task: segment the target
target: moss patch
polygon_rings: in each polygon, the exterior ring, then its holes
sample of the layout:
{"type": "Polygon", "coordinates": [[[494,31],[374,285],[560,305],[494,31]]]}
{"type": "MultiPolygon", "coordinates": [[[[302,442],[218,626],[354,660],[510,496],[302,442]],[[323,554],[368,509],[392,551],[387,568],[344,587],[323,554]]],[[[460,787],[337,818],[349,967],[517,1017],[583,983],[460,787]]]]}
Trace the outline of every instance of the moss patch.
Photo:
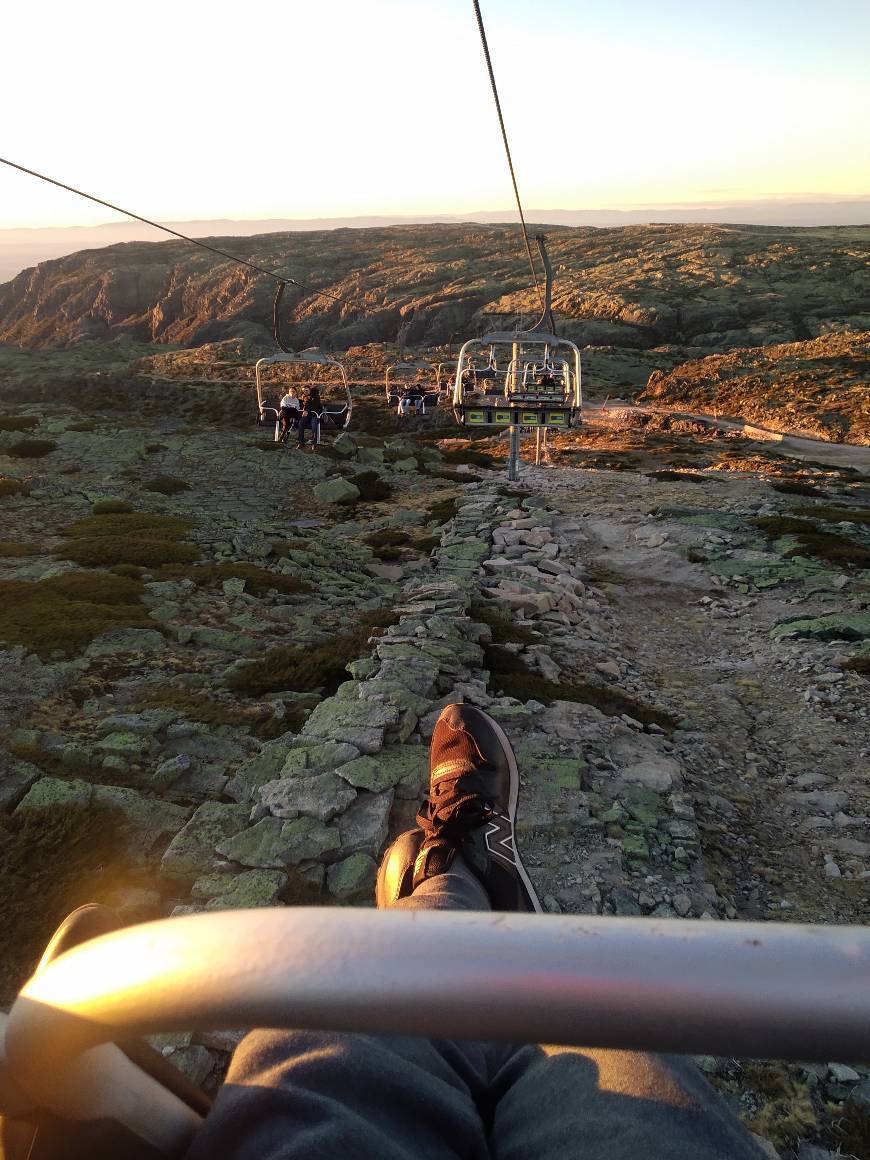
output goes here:
{"type": "Polygon", "coordinates": [[[98,635],[113,628],[155,627],[141,602],[142,584],[132,579],[105,572],[76,572],[37,581],[0,580],[0,638],[7,646],[22,645],[46,659],[55,649],[69,656],[80,650],[98,635]]]}
{"type": "Polygon", "coordinates": [[[248,662],[233,670],[227,679],[227,684],[231,689],[249,695],[258,695],[283,690],[302,692],[321,690],[328,697],[348,678],[345,665],[361,656],[374,629],[387,627],[398,619],[398,614],[392,611],[364,613],[353,630],[313,647],[282,646],[269,650],[262,658],[248,662]]]}
{"type": "Polygon", "coordinates": [[[56,555],[87,567],[110,566],[125,564],[149,568],[172,563],[191,563],[199,557],[199,550],[193,545],[180,542],[182,536],[194,525],[187,520],[132,511],[128,512],[98,513],[78,521],[65,530],[66,543],[55,551],[56,555]]]}
{"type": "Polygon", "coordinates": [[[0,431],[19,431],[32,430],[39,425],[41,420],[37,417],[27,416],[19,416],[4,414],[0,416],[0,431]]]}
{"type": "Polygon", "coordinates": [[[174,476],[168,475],[162,475],[143,482],[142,487],[144,491],[152,492],[168,496],[174,495],[189,489],[189,484],[184,480],[174,476]]]}
{"type": "Polygon", "coordinates": [[[55,928],[70,911],[88,901],[97,901],[126,881],[130,873],[124,853],[124,830],[115,813],[92,808],[85,810],[66,807],[31,811],[0,820],[0,879],[5,884],[0,896],[0,922],[4,931],[4,953],[0,967],[0,1003],[7,1006],[34,969],[55,928]]]}
{"type": "Polygon", "coordinates": [[[657,481],[676,481],[694,483],[704,483],[716,478],[715,477],[688,472],[682,472],[673,470],[663,469],[645,473],[648,478],[657,481]]]}
{"type": "Polygon", "coordinates": [[[57,450],[57,444],[50,440],[23,439],[16,442],[5,449],[8,455],[18,458],[41,458],[57,450]]]}

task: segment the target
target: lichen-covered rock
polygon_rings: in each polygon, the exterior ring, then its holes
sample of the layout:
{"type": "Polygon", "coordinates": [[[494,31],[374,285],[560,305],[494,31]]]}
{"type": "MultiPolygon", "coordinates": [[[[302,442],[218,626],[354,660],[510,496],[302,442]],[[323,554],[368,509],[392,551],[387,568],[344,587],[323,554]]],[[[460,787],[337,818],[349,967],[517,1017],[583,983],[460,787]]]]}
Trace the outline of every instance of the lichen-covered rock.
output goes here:
{"type": "Polygon", "coordinates": [[[50,777],[43,777],[32,785],[15,810],[17,814],[32,810],[61,807],[76,808],[85,808],[91,803],[93,788],[90,784],[78,779],[67,780],[50,777]]]}
{"type": "Polygon", "coordinates": [[[361,756],[336,768],[335,772],[353,786],[378,793],[396,786],[426,767],[426,756],[421,747],[408,746],[383,750],[375,757],[369,756],[361,756]]]}
{"type": "Polygon", "coordinates": [[[376,857],[380,854],[388,835],[390,814],[394,795],[392,789],[380,793],[360,792],[355,800],[341,816],[338,820],[338,829],[340,836],[340,844],[342,851],[348,854],[361,851],[376,857]]]}
{"type": "Polygon", "coordinates": [[[302,737],[319,738],[345,742],[354,746],[363,754],[377,753],[382,747],[386,728],[399,724],[400,711],[394,706],[379,704],[363,700],[341,701],[330,699],[319,704],[305,723],[302,732],[302,737]]]}
{"type": "Polygon", "coordinates": [[[252,868],[279,868],[321,858],[339,848],[339,835],[337,831],[310,817],[301,817],[287,822],[275,816],[262,819],[252,827],[242,830],[218,846],[218,852],[230,860],[252,868]]]}
{"type": "Polygon", "coordinates": [[[21,801],[28,791],[41,776],[40,768],[14,757],[5,750],[0,747],[0,811],[9,811],[21,801]]]}
{"type": "Polygon", "coordinates": [[[288,733],[263,745],[259,753],[241,764],[226,786],[226,793],[239,802],[249,801],[254,798],[262,785],[279,777],[288,755],[290,745],[293,740],[293,733],[288,733]]]}
{"type": "Polygon", "coordinates": [[[320,773],[332,771],[359,756],[359,750],[345,742],[319,742],[297,741],[288,753],[280,773],[280,777],[305,776],[313,776],[320,773]]]}
{"type": "Polygon", "coordinates": [[[199,806],[185,826],[174,838],[165,852],[161,864],[161,874],[171,880],[186,883],[192,882],[213,867],[217,845],[245,827],[249,816],[248,806],[215,802],[206,802],[199,806]]]}
{"type": "Polygon", "coordinates": [[[870,638],[870,612],[851,612],[847,613],[834,613],[812,618],[792,618],[778,622],[770,631],[770,636],[775,639],[786,637],[809,637],[819,640],[861,640],[870,638]]]}
{"type": "Polygon", "coordinates": [[[89,659],[135,652],[144,652],[151,653],[163,651],[167,648],[166,638],[159,631],[146,629],[114,629],[96,636],[83,652],[89,659]]]}
{"type": "Polygon", "coordinates": [[[235,874],[214,874],[205,876],[194,883],[191,893],[196,900],[207,900],[205,909],[209,911],[232,909],[241,909],[265,907],[275,905],[279,894],[287,882],[287,875],[281,871],[272,869],[254,869],[235,874]]]}
{"type": "Polygon", "coordinates": [[[329,867],[327,874],[327,886],[330,894],[342,901],[349,901],[373,894],[377,868],[374,859],[365,853],[355,853],[348,858],[329,867]]]}
{"type": "Polygon", "coordinates": [[[334,773],[328,772],[311,777],[298,777],[280,778],[261,787],[259,795],[262,802],[272,815],[281,818],[293,818],[301,814],[326,822],[345,809],[356,798],[356,791],[334,773]]]}
{"type": "Polygon", "coordinates": [[[360,495],[359,489],[351,482],[342,478],[334,478],[315,485],[313,492],[315,498],[322,502],[331,503],[352,503],[359,499],[360,495]]]}

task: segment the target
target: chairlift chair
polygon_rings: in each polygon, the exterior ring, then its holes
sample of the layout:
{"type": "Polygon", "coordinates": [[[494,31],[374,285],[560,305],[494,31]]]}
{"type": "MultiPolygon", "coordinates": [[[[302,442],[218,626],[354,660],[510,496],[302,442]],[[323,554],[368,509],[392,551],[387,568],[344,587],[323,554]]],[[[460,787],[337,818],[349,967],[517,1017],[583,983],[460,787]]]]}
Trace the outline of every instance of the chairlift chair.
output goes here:
{"type": "Polygon", "coordinates": [[[285,386],[316,386],[322,392],[331,388],[332,398],[321,399],[323,407],[316,424],[314,441],[319,444],[323,427],[343,430],[350,424],[353,402],[343,363],[315,349],[295,353],[280,353],[258,359],[255,368],[255,381],[258,409],[257,425],[273,428],[275,441],[279,441],[280,419],[280,397],[285,386]],[[278,365],[301,369],[302,376],[281,382],[265,382],[264,368],[278,365]],[[320,378],[315,368],[325,368],[320,378]]]}
{"type": "MultiPolygon", "coordinates": [[[[436,376],[436,368],[430,363],[423,360],[407,360],[394,363],[387,367],[385,374],[385,393],[387,404],[395,408],[399,414],[406,414],[401,408],[401,390],[404,384],[400,381],[410,375],[420,376],[424,373],[430,383],[436,376]]],[[[440,397],[437,388],[434,390],[430,389],[423,391],[420,413],[425,414],[427,409],[437,406],[440,397]]]]}
{"type": "Polygon", "coordinates": [[[867,927],[524,914],[469,912],[286,907],[244,910],[173,918],[102,934],[97,930],[49,950],[0,1023],[0,1154],[7,1160],[112,1160],[119,1156],[179,1160],[198,1131],[208,1104],[135,1037],[159,1032],[271,1027],[411,1035],[777,1059],[863,1059],[870,1039],[870,931],[867,927]],[[32,1135],[44,1130],[45,1146],[32,1149],[32,1135]],[[97,1145],[87,1136],[94,1127],[101,1133],[97,1145]]]}

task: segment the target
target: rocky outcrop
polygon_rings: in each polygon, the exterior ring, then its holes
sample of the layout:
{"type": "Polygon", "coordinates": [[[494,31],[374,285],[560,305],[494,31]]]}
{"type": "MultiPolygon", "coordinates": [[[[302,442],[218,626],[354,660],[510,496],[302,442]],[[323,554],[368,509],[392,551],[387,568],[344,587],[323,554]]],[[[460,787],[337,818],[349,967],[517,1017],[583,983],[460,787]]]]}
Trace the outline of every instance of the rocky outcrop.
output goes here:
{"type": "MultiPolygon", "coordinates": [[[[838,231],[737,226],[636,226],[607,229],[547,227],[549,248],[556,275],[554,306],[566,334],[582,344],[651,349],[664,343],[687,345],[706,351],[808,339],[835,329],[867,329],[868,276],[863,261],[869,231],[862,226],[838,231]]],[[[303,285],[286,290],[285,338],[297,348],[316,344],[341,349],[372,342],[433,345],[540,316],[538,296],[528,288],[528,272],[514,226],[433,225],[209,239],[213,244],[269,269],[291,272],[303,285]]],[[[124,336],[142,341],[196,345],[231,338],[268,339],[274,283],[270,279],[179,242],[120,244],[45,262],[0,287],[0,342],[35,349],[124,336]]]]}

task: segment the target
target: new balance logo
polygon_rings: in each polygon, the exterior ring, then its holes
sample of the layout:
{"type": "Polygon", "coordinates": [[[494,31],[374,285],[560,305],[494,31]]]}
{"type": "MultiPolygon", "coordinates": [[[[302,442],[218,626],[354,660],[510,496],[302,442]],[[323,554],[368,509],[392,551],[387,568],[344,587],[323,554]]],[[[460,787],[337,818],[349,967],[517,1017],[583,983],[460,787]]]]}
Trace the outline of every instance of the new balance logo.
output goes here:
{"type": "Polygon", "coordinates": [[[487,824],[485,835],[485,843],[490,854],[505,861],[514,866],[516,865],[516,855],[510,823],[508,819],[496,814],[487,824]]]}

